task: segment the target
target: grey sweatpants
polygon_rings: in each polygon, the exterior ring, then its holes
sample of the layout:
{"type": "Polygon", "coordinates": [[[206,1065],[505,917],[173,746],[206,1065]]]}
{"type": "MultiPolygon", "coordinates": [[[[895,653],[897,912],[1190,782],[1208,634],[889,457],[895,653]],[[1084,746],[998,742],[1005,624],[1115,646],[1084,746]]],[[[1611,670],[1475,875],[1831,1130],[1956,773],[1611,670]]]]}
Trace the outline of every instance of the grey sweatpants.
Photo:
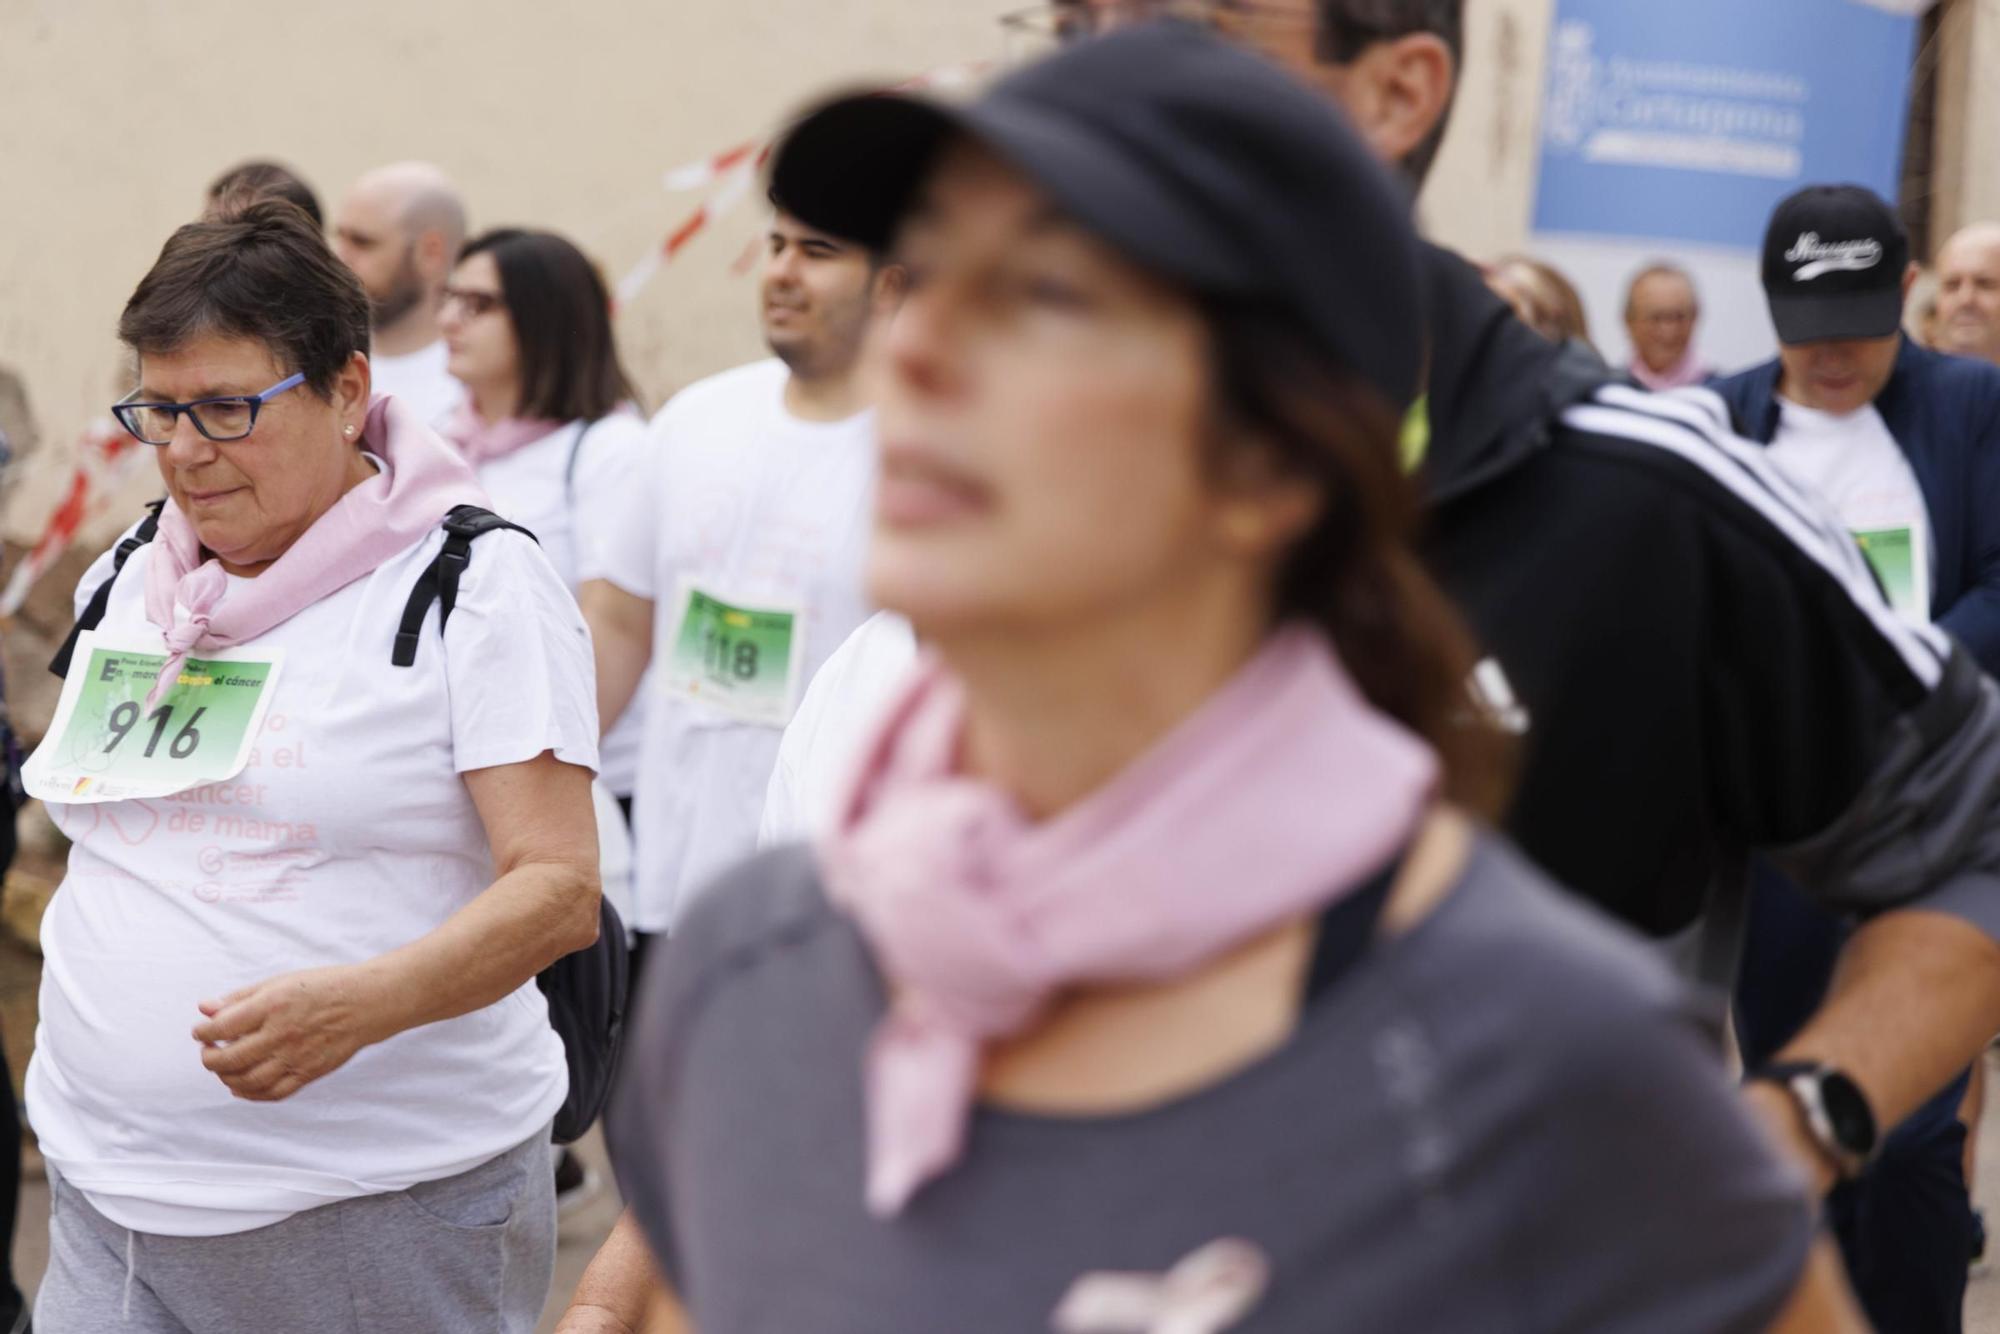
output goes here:
{"type": "Polygon", "coordinates": [[[533,1334],[552,1277],[556,1226],[550,1138],[544,1133],[466,1173],[390,1194],[365,1196],[316,1208],[263,1228],[222,1236],[180,1237],[128,1231],[110,1221],[52,1169],[49,1266],[34,1307],[33,1326],[44,1334],[423,1334],[533,1334]]]}

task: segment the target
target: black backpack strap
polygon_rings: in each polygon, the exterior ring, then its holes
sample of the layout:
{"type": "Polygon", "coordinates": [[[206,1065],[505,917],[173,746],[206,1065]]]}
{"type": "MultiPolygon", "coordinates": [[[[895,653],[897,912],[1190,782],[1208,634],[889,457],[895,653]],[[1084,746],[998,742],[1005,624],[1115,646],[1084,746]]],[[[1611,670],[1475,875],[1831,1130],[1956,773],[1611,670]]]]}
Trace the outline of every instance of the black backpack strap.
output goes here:
{"type": "Polygon", "coordinates": [[[138,527],[120,542],[114,552],[112,574],[97,588],[50,664],[50,671],[59,677],[66,677],[80,634],[98,627],[105,615],[113,585],[132,553],[153,540],[157,533],[160,514],[165,503],[163,499],[147,503],[148,514],[138,527]]]}
{"type": "Polygon", "coordinates": [[[460,579],[469,562],[472,542],[486,532],[507,528],[534,539],[534,533],[481,507],[463,504],[452,509],[442,522],[447,537],[438,555],[419,578],[405,607],[392,654],[393,665],[408,668],[415,663],[422,625],[433,602],[439,606],[440,634],[454,609],[460,579]]]}

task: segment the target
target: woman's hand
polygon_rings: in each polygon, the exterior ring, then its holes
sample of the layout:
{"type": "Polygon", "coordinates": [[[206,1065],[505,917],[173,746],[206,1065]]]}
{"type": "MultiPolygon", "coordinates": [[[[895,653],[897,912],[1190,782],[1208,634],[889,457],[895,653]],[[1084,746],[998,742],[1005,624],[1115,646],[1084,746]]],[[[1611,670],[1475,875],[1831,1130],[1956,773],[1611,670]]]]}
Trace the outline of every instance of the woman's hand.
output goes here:
{"type": "Polygon", "coordinates": [[[353,966],[329,966],[284,974],[247,986],[219,1000],[203,1001],[199,1007],[206,1020],[192,1029],[205,1067],[217,1075],[236,1097],[256,1101],[280,1101],[345,1064],[360,1049],[388,1035],[368,973],[353,966]]]}

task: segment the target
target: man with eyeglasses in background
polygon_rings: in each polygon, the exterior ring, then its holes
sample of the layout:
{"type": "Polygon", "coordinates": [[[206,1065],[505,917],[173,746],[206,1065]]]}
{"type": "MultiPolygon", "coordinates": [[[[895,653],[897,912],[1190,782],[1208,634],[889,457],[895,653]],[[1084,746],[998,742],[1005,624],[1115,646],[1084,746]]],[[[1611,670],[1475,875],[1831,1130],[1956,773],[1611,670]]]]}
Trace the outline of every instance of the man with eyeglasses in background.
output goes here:
{"type": "Polygon", "coordinates": [[[465,389],[447,370],[448,354],[440,323],[445,284],[467,235],[466,208],[457,190],[441,170],[430,163],[404,162],[369,170],[352,185],[334,212],[331,247],[360,279],[370,301],[372,332],[370,363],[375,395],[393,395],[414,406],[425,421],[436,427],[461,403],[465,389]]]}

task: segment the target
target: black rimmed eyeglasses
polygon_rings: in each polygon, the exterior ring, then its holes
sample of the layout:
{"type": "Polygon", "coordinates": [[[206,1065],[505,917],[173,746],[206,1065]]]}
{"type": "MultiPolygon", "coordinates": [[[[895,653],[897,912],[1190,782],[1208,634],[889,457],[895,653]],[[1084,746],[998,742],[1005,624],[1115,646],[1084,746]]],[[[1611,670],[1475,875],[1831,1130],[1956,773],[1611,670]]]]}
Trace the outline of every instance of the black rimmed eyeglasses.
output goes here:
{"type": "Polygon", "coordinates": [[[251,433],[264,403],[303,383],[306,377],[302,372],[293,374],[257,394],[205,398],[185,403],[131,401],[130,397],[113,405],[111,410],[121,426],[142,443],[158,447],[170,444],[178,417],[185,412],[202,436],[217,443],[243,439],[251,433]]]}

